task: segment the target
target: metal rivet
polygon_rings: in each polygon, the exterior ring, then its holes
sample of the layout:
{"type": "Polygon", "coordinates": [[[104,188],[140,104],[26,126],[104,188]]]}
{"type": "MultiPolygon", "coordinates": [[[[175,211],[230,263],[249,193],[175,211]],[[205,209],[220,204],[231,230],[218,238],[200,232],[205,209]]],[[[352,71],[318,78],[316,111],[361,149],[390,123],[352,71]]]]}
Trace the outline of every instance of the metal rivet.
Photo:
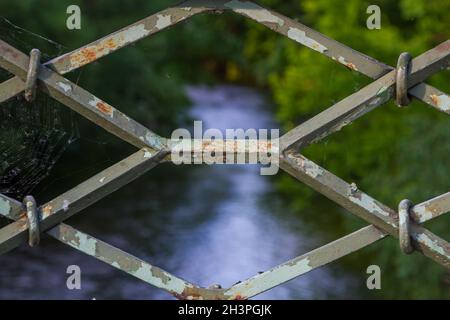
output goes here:
{"type": "Polygon", "coordinates": [[[410,211],[413,206],[412,202],[407,199],[400,201],[398,209],[399,221],[399,241],[401,250],[406,254],[413,253],[414,249],[411,243],[410,230],[410,211]]]}
{"type": "Polygon", "coordinates": [[[30,196],[26,196],[23,201],[24,206],[25,204],[28,223],[29,239],[29,246],[33,247],[39,244],[40,240],[39,221],[37,206],[34,197],[30,196]]]}
{"type": "Polygon", "coordinates": [[[411,63],[412,57],[408,52],[404,52],[400,54],[398,59],[396,71],[396,104],[400,107],[407,106],[410,102],[407,91],[408,87],[408,76],[411,70],[411,63]]]}
{"type": "Polygon", "coordinates": [[[34,100],[36,91],[36,84],[40,63],[41,53],[39,49],[32,49],[30,53],[29,67],[28,70],[27,77],[25,85],[24,97],[28,102],[32,102],[34,100]]]}

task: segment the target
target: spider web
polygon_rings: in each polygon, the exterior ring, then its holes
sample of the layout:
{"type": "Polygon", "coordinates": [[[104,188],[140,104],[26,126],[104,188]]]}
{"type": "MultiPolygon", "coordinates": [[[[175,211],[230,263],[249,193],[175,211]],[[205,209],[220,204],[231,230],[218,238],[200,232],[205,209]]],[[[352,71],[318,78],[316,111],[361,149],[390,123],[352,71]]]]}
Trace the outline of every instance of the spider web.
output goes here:
{"type": "MultiPolygon", "coordinates": [[[[21,199],[28,194],[41,182],[45,179],[68,146],[78,138],[78,132],[75,120],[72,112],[44,94],[38,91],[35,100],[31,103],[27,102],[21,94],[10,100],[0,104],[0,192],[16,199],[21,199]]],[[[43,52],[42,61],[47,60],[62,53],[64,49],[62,45],[14,25],[7,19],[0,16],[0,38],[24,52],[29,52],[33,47],[30,43],[39,48],[46,48],[50,53],[43,52]]],[[[0,69],[0,81],[4,81],[12,77],[7,71],[0,69]]]]}

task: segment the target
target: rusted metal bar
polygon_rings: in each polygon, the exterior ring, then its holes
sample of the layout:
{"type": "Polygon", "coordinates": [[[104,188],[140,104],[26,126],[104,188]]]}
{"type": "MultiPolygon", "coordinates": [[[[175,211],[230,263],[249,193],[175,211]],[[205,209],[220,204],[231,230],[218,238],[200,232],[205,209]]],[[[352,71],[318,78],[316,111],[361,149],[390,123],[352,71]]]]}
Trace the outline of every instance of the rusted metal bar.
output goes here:
{"type": "Polygon", "coordinates": [[[40,66],[41,53],[39,49],[32,49],[30,53],[29,64],[27,75],[25,83],[24,97],[28,102],[32,102],[34,100],[36,92],[36,86],[37,78],[40,66]]]}
{"type": "MultiPolygon", "coordinates": [[[[291,148],[301,148],[306,146],[311,143],[319,141],[330,134],[337,131],[368,112],[388,101],[393,96],[394,90],[396,71],[391,71],[355,93],[347,97],[305,122],[288,132],[280,138],[280,147],[282,151],[291,148]]],[[[450,39],[434,48],[413,59],[411,72],[408,78],[408,87],[415,85],[438,71],[445,69],[449,65],[450,51],[450,39]]]]}
{"type": "MultiPolygon", "coordinates": [[[[167,151],[160,151],[156,153],[150,150],[145,148],[138,151],[125,159],[94,176],[72,189],[62,194],[39,208],[40,215],[41,219],[40,224],[40,230],[45,231],[99,200],[135,179],[158,164],[162,158],[166,157],[167,151]]],[[[27,218],[22,216],[16,221],[0,229],[0,255],[14,248],[27,240],[27,218]]]]}
{"type": "Polygon", "coordinates": [[[398,59],[396,71],[396,91],[395,89],[396,95],[395,99],[397,106],[402,107],[408,105],[410,102],[407,91],[408,87],[407,88],[408,82],[408,76],[411,68],[411,64],[412,56],[408,52],[404,52],[400,54],[398,59]]]}
{"type": "MultiPolygon", "coordinates": [[[[280,167],[285,171],[294,177],[335,202],[352,213],[387,232],[398,239],[398,216],[396,212],[385,205],[366,194],[356,189],[346,182],[313,162],[302,155],[292,151],[285,154],[280,161],[280,167]]],[[[445,267],[450,269],[450,247],[448,243],[415,223],[411,221],[411,234],[414,239],[413,246],[419,251],[445,267]]]]}
{"type": "MultiPolygon", "coordinates": [[[[263,7],[257,4],[247,1],[214,1],[216,6],[223,6],[224,9],[230,9],[237,13],[247,17],[307,47],[320,53],[345,66],[351,70],[356,71],[373,79],[377,79],[394,69],[394,68],[375,59],[351,48],[333,39],[329,38],[317,31],[306,26],[299,22],[284,16],[272,10],[263,7]]],[[[408,93],[418,99],[436,108],[436,103],[420,94],[420,92],[426,90],[438,90],[424,83],[419,83],[415,91],[408,93]]],[[[450,102],[446,99],[446,106],[450,102]]],[[[445,111],[438,107],[437,110],[445,111]]]]}
{"type": "Polygon", "coordinates": [[[424,83],[415,86],[409,89],[408,93],[413,96],[419,99],[438,110],[445,113],[450,114],[450,99],[449,95],[431,86],[424,83]]]}
{"type": "MultiPolygon", "coordinates": [[[[221,290],[208,290],[208,292],[201,288],[169,273],[138,258],[76,229],[64,223],[61,223],[45,232],[50,236],[73,248],[108,264],[133,276],[149,284],[166,291],[178,297],[187,291],[198,296],[203,296],[212,298],[221,294],[221,290]]],[[[13,199],[8,198],[9,206],[17,212],[13,215],[10,214],[11,209],[0,208],[0,215],[17,220],[20,218],[19,214],[23,209],[21,203],[13,199]]],[[[4,196],[0,193],[0,197],[4,196]]],[[[35,221],[36,226],[38,221],[35,221]]]]}
{"type": "MultiPolygon", "coordinates": [[[[178,5],[159,12],[87,45],[56,58],[44,64],[61,74],[67,73],[112,53],[121,48],[194,16],[200,13],[224,10],[230,10],[253,20],[297,42],[323,54],[331,59],[340,63],[352,70],[357,71],[374,79],[378,78],[392,70],[393,68],[330,38],[292,19],[248,1],[225,0],[194,0],[185,1],[178,5]]],[[[437,107],[439,103],[448,106],[449,100],[442,100],[442,95],[437,95],[435,99],[423,96],[421,92],[427,90],[438,90],[424,83],[419,83],[415,91],[410,94],[438,109],[445,112],[446,107],[437,107]]],[[[15,91],[11,91],[7,98],[11,98],[22,91],[17,89],[15,91]]],[[[14,82],[23,82],[16,77],[14,82]]],[[[5,100],[0,99],[0,103],[5,100]]]]}
{"type": "MultiPolygon", "coordinates": [[[[95,123],[115,135],[139,148],[145,147],[149,147],[155,150],[159,150],[165,147],[166,142],[164,138],[151,131],[113,107],[55,72],[41,65],[38,77],[39,81],[39,88],[48,93],[49,95],[95,123]]],[[[13,73],[23,80],[27,78],[27,74],[29,57],[0,39],[0,66],[13,73]]]]}
{"type": "Polygon", "coordinates": [[[415,249],[412,247],[410,231],[410,212],[413,205],[411,201],[407,199],[405,199],[400,202],[398,209],[399,223],[399,241],[401,250],[406,254],[411,254],[415,249]]]}
{"type": "Polygon", "coordinates": [[[411,211],[411,218],[418,223],[422,223],[432,218],[437,217],[450,211],[450,192],[441,195],[421,203],[414,206],[411,211]]]}
{"type": "Polygon", "coordinates": [[[349,254],[365,247],[385,237],[386,233],[372,225],[370,225],[359,230],[291,260],[237,284],[225,291],[225,295],[232,299],[247,299],[277,286],[294,278],[316,269],[349,254]]]}
{"type": "Polygon", "coordinates": [[[47,232],[49,235],[67,245],[108,264],[133,276],[151,285],[169,292],[174,295],[181,295],[182,293],[190,290],[194,292],[201,290],[199,287],[186,281],[119,249],[80,231],[66,224],[61,223],[47,232]]]}

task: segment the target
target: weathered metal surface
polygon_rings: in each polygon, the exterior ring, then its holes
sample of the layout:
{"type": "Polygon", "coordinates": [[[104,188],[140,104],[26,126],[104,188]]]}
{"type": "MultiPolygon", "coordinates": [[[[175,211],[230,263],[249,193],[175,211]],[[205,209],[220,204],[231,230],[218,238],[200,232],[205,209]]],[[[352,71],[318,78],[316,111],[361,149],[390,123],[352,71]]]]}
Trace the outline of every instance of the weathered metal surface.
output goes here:
{"type": "MultiPolygon", "coordinates": [[[[290,148],[303,147],[322,138],[339,129],[390,99],[396,87],[402,101],[409,94],[443,112],[450,113],[450,100],[448,95],[422,82],[430,75],[449,66],[450,39],[414,59],[408,77],[402,76],[391,67],[350,48],[282,15],[248,1],[228,0],[191,0],[153,15],[90,44],[54,59],[41,66],[38,73],[39,88],[53,97],[114,134],[142,149],[121,162],[109,168],[39,208],[40,229],[66,244],[168,292],[180,299],[246,299],[366,246],[390,234],[401,239],[408,253],[411,248],[408,242],[418,251],[450,269],[450,244],[417,224],[430,220],[450,211],[450,192],[409,208],[401,206],[400,214],[362,192],[355,185],[347,183],[290,148]],[[249,18],[356,71],[377,80],[294,129],[281,138],[281,168],[358,216],[373,224],[240,283],[228,289],[218,287],[202,288],[187,282],[61,222],[137,177],[160,162],[173,160],[170,155],[180,144],[168,142],[96,97],[59,75],[72,71],[139,40],[202,12],[213,12],[229,10],[249,18]]],[[[262,153],[270,153],[273,158],[277,158],[279,141],[251,140],[242,147],[241,140],[188,140],[181,143],[190,145],[188,163],[198,163],[198,155],[223,150],[235,156],[245,156],[247,160],[262,153]]],[[[27,230],[33,229],[32,234],[37,232],[36,214],[27,216],[24,206],[16,201],[0,194],[0,214],[15,221],[0,230],[0,255],[27,240],[27,230]]],[[[0,103],[13,97],[23,90],[30,60],[27,56],[0,40],[0,65],[17,76],[0,84],[0,103]]],[[[27,201],[29,212],[33,212],[31,201],[27,201]]],[[[209,163],[202,158],[201,163],[209,163]]]]}
{"type": "Polygon", "coordinates": [[[414,206],[411,211],[411,218],[418,223],[422,223],[426,221],[439,216],[446,213],[450,212],[450,191],[444,194],[414,206]]]}
{"type": "Polygon", "coordinates": [[[15,200],[0,193],[0,214],[8,218],[13,220],[17,220],[21,215],[25,214],[24,208],[23,207],[21,203],[15,200]]]}
{"type": "MultiPolygon", "coordinates": [[[[157,150],[164,148],[166,142],[163,138],[151,131],[113,107],[55,72],[41,65],[38,76],[40,89],[48,93],[49,95],[118,137],[134,145],[139,148],[148,147],[157,150]]],[[[0,40],[0,66],[13,73],[23,80],[26,80],[29,59],[26,55],[12,47],[4,41],[0,40]]]]}
{"type": "Polygon", "coordinates": [[[25,83],[24,96],[27,101],[31,102],[34,100],[36,92],[36,85],[37,79],[40,63],[41,53],[39,49],[32,49],[30,53],[29,65],[28,69],[27,76],[25,83]]]}
{"type": "MultiPolygon", "coordinates": [[[[125,159],[94,176],[72,189],[62,194],[44,205],[40,206],[39,210],[41,219],[40,224],[40,230],[45,231],[99,200],[135,179],[158,164],[161,159],[165,157],[166,151],[153,152],[149,149],[141,149],[125,159]]],[[[27,219],[24,217],[0,229],[0,255],[14,248],[28,239],[27,230],[27,219]]]]}
{"type": "Polygon", "coordinates": [[[407,91],[408,79],[409,72],[411,68],[411,62],[412,58],[410,54],[406,52],[400,54],[398,59],[396,71],[396,95],[395,99],[396,103],[399,107],[407,106],[410,102],[407,91]]]}
{"type": "MultiPolygon", "coordinates": [[[[350,212],[373,224],[398,239],[398,216],[395,211],[349,184],[343,180],[313,162],[297,152],[289,151],[280,159],[280,167],[294,177],[325,196],[337,203],[350,212]]],[[[428,257],[450,269],[450,248],[448,243],[438,237],[415,223],[411,221],[411,235],[414,241],[413,243],[414,247],[428,257]],[[424,241],[419,244],[415,238],[418,234],[425,234],[430,241],[424,241]]]]}
{"type": "Polygon", "coordinates": [[[225,291],[225,295],[230,296],[230,299],[247,299],[270,289],[292,279],[331,262],[371,244],[385,237],[386,233],[372,225],[370,225],[359,230],[300,256],[255,276],[236,285],[225,291]]]}
{"type": "Polygon", "coordinates": [[[23,204],[26,210],[27,219],[28,223],[28,242],[31,247],[38,245],[40,241],[40,237],[39,220],[40,220],[35,199],[31,196],[26,196],[24,199],[23,204]]]}
{"type": "Polygon", "coordinates": [[[400,201],[398,209],[399,223],[399,241],[401,250],[406,254],[412,253],[414,249],[411,244],[410,227],[410,210],[413,205],[411,201],[407,199],[400,201]]]}
{"type": "Polygon", "coordinates": [[[415,86],[409,89],[408,93],[413,96],[419,99],[438,110],[445,113],[450,114],[450,97],[445,93],[431,86],[424,83],[415,86]]]}
{"type": "Polygon", "coordinates": [[[1,83],[0,84],[0,104],[16,96],[22,92],[24,88],[24,83],[21,79],[16,76],[1,83]]]}
{"type": "MultiPolygon", "coordinates": [[[[393,96],[394,90],[396,72],[394,70],[385,75],[366,86],[357,92],[347,97],[305,122],[288,132],[280,138],[280,146],[281,150],[285,150],[289,148],[301,148],[306,146],[311,143],[319,141],[330,134],[337,131],[368,112],[388,101],[393,96]]],[[[450,40],[447,41],[413,59],[411,71],[408,80],[408,88],[415,85],[434,73],[444,69],[449,65],[450,51],[450,40]]]]}

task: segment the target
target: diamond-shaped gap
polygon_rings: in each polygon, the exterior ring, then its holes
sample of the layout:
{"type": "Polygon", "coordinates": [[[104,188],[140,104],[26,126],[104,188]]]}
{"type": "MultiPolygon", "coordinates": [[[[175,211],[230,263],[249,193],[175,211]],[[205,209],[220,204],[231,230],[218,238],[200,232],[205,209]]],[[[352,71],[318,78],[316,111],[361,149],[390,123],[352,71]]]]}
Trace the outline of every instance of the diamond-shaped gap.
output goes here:
{"type": "MultiPolygon", "coordinates": [[[[129,71],[128,69],[127,71],[129,71]]],[[[290,258],[289,256],[288,258],[290,258]]],[[[102,97],[103,97],[103,96],[102,95],[102,97]]],[[[280,262],[281,262],[281,261],[280,260],[280,262]]],[[[251,274],[250,273],[250,275],[251,275],[251,274]]]]}
{"type": "MultiPolygon", "coordinates": [[[[266,178],[259,176],[256,166],[185,166],[161,165],[145,176],[85,211],[82,215],[72,218],[69,222],[84,231],[121,248],[192,282],[207,286],[223,279],[222,285],[227,286],[315,247],[318,243],[308,237],[299,237],[302,223],[296,219],[295,214],[289,214],[285,211],[281,219],[273,213],[267,203],[259,204],[258,194],[269,192],[273,203],[277,199],[270,187],[266,178]],[[274,255],[273,260],[265,261],[268,255],[274,255]]],[[[232,111],[241,114],[241,121],[249,125],[248,121],[257,121],[262,108],[258,105],[252,107],[248,102],[259,98],[247,90],[233,87],[224,87],[219,89],[191,88],[191,95],[196,99],[210,97],[199,106],[193,108],[193,112],[211,112],[228,117],[236,125],[236,118],[229,115],[232,111]],[[247,102],[247,108],[242,111],[241,104],[247,102]],[[251,117],[246,116],[246,112],[253,112],[251,117]],[[241,92],[251,96],[244,97],[241,92]]],[[[312,286],[333,291],[331,272],[321,269],[296,281],[284,288],[276,289],[269,294],[286,295],[286,290],[299,290],[298,297],[313,295],[304,289],[312,286]]],[[[143,286],[140,282],[126,275],[120,276],[108,268],[107,273],[115,276],[115,284],[110,284],[117,290],[135,291],[134,297],[145,288],[148,297],[168,297],[159,290],[143,286]]],[[[263,120],[267,122],[267,115],[263,115],[263,120]]]]}

